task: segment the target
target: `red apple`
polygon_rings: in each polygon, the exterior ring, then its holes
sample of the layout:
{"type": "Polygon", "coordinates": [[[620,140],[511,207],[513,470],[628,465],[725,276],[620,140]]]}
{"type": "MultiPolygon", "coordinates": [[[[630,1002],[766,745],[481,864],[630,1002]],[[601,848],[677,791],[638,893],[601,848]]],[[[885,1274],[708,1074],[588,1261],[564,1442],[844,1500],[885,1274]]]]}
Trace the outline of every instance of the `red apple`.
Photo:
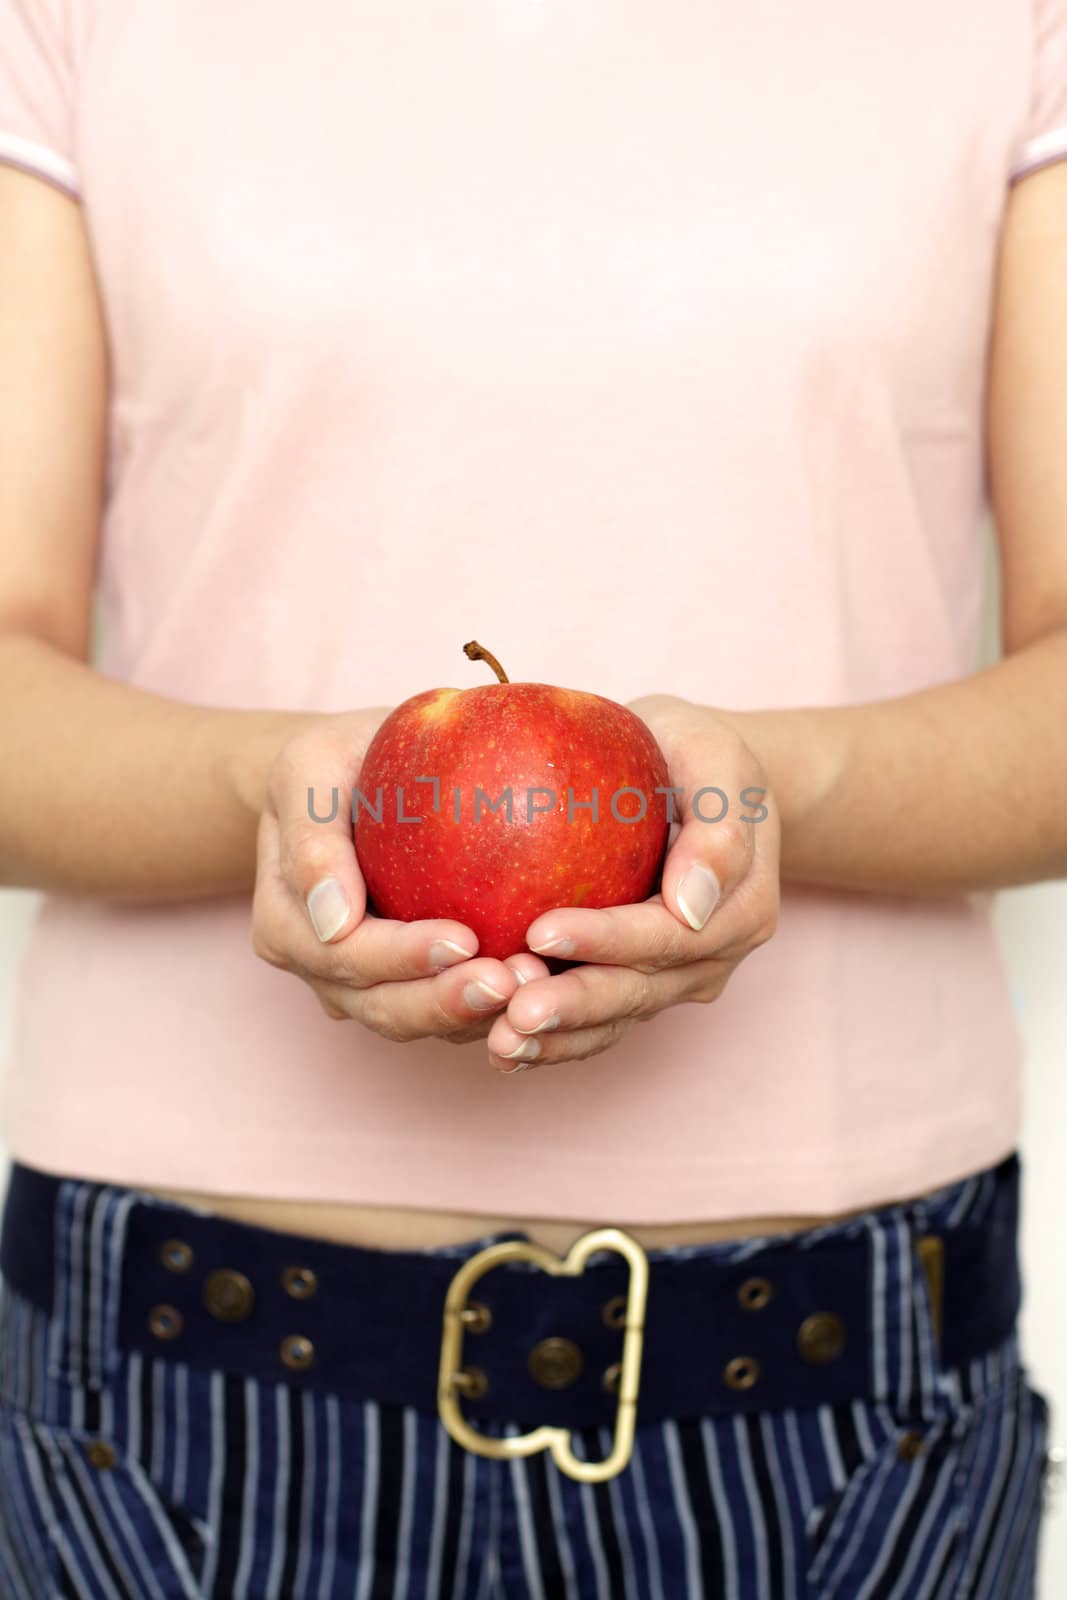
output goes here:
{"type": "Polygon", "coordinates": [[[595,694],[533,682],[510,682],[494,658],[474,642],[463,647],[472,660],[485,659],[501,681],[464,690],[443,687],[418,694],[399,705],[379,726],[366,752],[354,801],[356,852],[374,910],[393,919],[456,918],[476,932],[480,954],[502,958],[524,950],[526,930],[539,914],[562,906],[604,907],[639,902],[653,891],[663,862],[669,826],[667,764],[649,728],[625,706],[595,694]]]}

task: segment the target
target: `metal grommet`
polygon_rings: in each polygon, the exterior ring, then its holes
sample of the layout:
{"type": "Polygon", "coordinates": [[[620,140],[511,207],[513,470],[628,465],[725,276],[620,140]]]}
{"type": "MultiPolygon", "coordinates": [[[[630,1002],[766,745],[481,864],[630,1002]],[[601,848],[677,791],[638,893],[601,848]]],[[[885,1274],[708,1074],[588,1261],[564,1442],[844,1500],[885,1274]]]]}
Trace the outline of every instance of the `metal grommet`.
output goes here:
{"type": "Polygon", "coordinates": [[[618,1388],[622,1369],[622,1364],[617,1362],[607,1367],[602,1375],[601,1383],[604,1390],[610,1393],[615,1393],[618,1388]]]}
{"type": "Polygon", "coordinates": [[[293,1335],[285,1338],[280,1345],[280,1356],[283,1363],[290,1368],[296,1370],[307,1370],[314,1362],[314,1347],[311,1340],[303,1336],[293,1335]]]}
{"type": "Polygon", "coordinates": [[[194,1251],[185,1241],[178,1239],[167,1239],[160,1248],[160,1259],[164,1267],[169,1271],[177,1273],[184,1273],[191,1269],[194,1258],[194,1251]]]}
{"type": "Polygon", "coordinates": [[[898,1449],[899,1458],[903,1461],[908,1462],[916,1460],[922,1452],[924,1441],[923,1435],[919,1432],[911,1431],[904,1434],[899,1442],[898,1449]]]}
{"type": "Polygon", "coordinates": [[[528,1361],[528,1370],[536,1382],[545,1388],[558,1389],[567,1387],[575,1381],[582,1369],[584,1362],[581,1350],[572,1340],[554,1336],[540,1341],[531,1351],[528,1361]]]}
{"type": "Polygon", "coordinates": [[[739,1356],[731,1360],[724,1369],[723,1378],[728,1387],[735,1390],[747,1390],[754,1386],[760,1375],[759,1363],[753,1357],[739,1356]]]}
{"type": "Polygon", "coordinates": [[[487,1331],[492,1322],[492,1314],[488,1306],[478,1301],[471,1301],[461,1310],[460,1317],[466,1331],[472,1333],[481,1333],[487,1331]]]}
{"type": "Polygon", "coordinates": [[[295,1299],[307,1299],[314,1295],[318,1287],[318,1277],[311,1268],[297,1266],[290,1266],[283,1271],[281,1281],[285,1292],[295,1299]]]}
{"type": "Polygon", "coordinates": [[[452,1375],[452,1386],[458,1389],[469,1398],[479,1398],[487,1392],[488,1386],[488,1380],[483,1370],[474,1366],[467,1366],[452,1375]]]}
{"type": "Polygon", "coordinates": [[[625,1326],[625,1318],[627,1303],[626,1297],[621,1295],[614,1297],[605,1303],[602,1309],[602,1318],[605,1325],[611,1328],[621,1328],[625,1326]]]}
{"type": "Polygon", "coordinates": [[[751,1311],[757,1311],[762,1309],[773,1299],[774,1289],[770,1281],[763,1277],[752,1277],[745,1280],[738,1289],[737,1298],[742,1308],[751,1311]]]}
{"type": "Polygon", "coordinates": [[[233,1269],[218,1269],[211,1273],[205,1281],[202,1293],[203,1302],[211,1315],[224,1322],[235,1322],[246,1319],[254,1307],[255,1296],[252,1284],[245,1275],[233,1269]]]}
{"type": "Polygon", "coordinates": [[[183,1318],[177,1308],[168,1304],[158,1304],[150,1310],[148,1321],[151,1332],[160,1339],[170,1340],[179,1336],[183,1327],[183,1318]]]}
{"type": "Polygon", "coordinates": [[[90,1463],[93,1467],[103,1470],[109,1469],[115,1466],[117,1459],[117,1451],[113,1445],[103,1440],[94,1440],[88,1445],[87,1456],[90,1463]]]}
{"type": "Polygon", "coordinates": [[[819,1312],[810,1316],[802,1323],[797,1336],[797,1348],[802,1359],[809,1364],[820,1365],[828,1363],[840,1356],[846,1344],[846,1329],[843,1320],[833,1313],[819,1312]]]}

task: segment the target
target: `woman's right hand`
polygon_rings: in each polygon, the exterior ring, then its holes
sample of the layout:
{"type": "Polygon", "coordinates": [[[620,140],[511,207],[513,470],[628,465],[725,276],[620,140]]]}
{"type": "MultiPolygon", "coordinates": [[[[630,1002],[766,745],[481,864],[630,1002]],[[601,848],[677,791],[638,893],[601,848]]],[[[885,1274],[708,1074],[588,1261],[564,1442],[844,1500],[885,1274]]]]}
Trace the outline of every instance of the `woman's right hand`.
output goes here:
{"type": "Polygon", "coordinates": [[[350,803],[366,748],[389,708],[374,709],[326,717],[288,739],[272,763],[258,831],[257,868],[252,917],[252,945],[259,958],[306,981],[329,1018],[358,1021],[383,1037],[400,1043],[433,1036],[459,1044],[482,1038],[523,981],[548,975],[548,968],[535,954],[521,953],[505,961],[477,957],[478,939],[472,930],[454,919],[395,922],[369,912],[354,845],[350,803]],[[313,790],[315,814],[327,816],[335,787],[339,794],[335,817],[330,822],[313,819],[308,792],[313,790]]]}

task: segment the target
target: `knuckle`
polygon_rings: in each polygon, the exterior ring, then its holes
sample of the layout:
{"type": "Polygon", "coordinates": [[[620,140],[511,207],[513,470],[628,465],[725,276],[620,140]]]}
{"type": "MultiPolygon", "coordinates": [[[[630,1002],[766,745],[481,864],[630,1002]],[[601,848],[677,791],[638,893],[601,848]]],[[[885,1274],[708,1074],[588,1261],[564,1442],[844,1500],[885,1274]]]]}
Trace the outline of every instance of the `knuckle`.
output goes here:
{"type": "Polygon", "coordinates": [[[291,737],[281,748],[275,757],[269,778],[269,790],[273,796],[287,795],[304,781],[304,774],[315,764],[312,737],[306,730],[291,737]]]}
{"type": "Polygon", "coordinates": [[[432,1007],[432,1014],[429,1020],[429,1029],[432,1035],[463,1043],[463,1035],[469,1038],[483,1037],[482,1028],[486,1034],[494,1019],[491,1017],[485,1020],[462,1018],[453,1013],[439,998],[435,996],[432,1007]]]}
{"type": "Polygon", "coordinates": [[[569,981],[578,992],[578,1010],[582,1011],[587,1007],[594,994],[594,987],[590,979],[590,973],[588,967],[580,965],[571,969],[567,974],[569,981]]]}
{"type": "Polygon", "coordinates": [[[301,825],[284,830],[282,841],[282,861],[286,878],[304,890],[310,889],[315,883],[333,872],[336,858],[336,839],[319,831],[315,833],[301,825]]]}
{"type": "Polygon", "coordinates": [[[466,1044],[485,1039],[488,1035],[492,1026],[492,1019],[474,1026],[465,1026],[443,1035],[445,1042],[455,1045],[466,1044]]]}
{"type": "Polygon", "coordinates": [[[719,823],[715,825],[715,836],[717,849],[722,853],[722,857],[729,860],[746,859],[751,854],[754,842],[751,825],[747,825],[731,812],[719,823]]]}
{"type": "Polygon", "coordinates": [[[640,972],[635,972],[628,987],[627,1002],[624,1014],[630,1018],[637,1019],[653,1015],[659,1009],[655,1002],[655,987],[650,976],[640,972]]]}
{"type": "Polygon", "coordinates": [[[321,1008],[328,1018],[337,1021],[345,1021],[350,1020],[347,1012],[320,992],[318,999],[321,1008]]]}
{"type": "Polygon", "coordinates": [[[331,731],[321,727],[304,728],[291,736],[279,750],[276,760],[276,770],[281,777],[291,782],[303,781],[310,767],[336,755],[337,737],[331,731]]]}
{"type": "Polygon", "coordinates": [[[722,995],[729,977],[729,971],[716,968],[710,972],[701,980],[692,996],[698,1003],[708,1004],[714,1002],[722,995]]]}
{"type": "Polygon", "coordinates": [[[372,990],[365,995],[360,1010],[360,1019],[369,1029],[388,1041],[396,1043],[408,1042],[415,1036],[397,1014],[394,1008],[381,996],[372,990]]]}
{"type": "Polygon", "coordinates": [[[755,949],[767,943],[777,932],[780,919],[780,901],[777,894],[761,906],[756,922],[754,931],[749,941],[751,948],[755,949]]]}
{"type": "Polygon", "coordinates": [[[321,944],[316,952],[316,960],[315,964],[320,975],[335,983],[342,983],[351,988],[360,989],[367,987],[367,980],[361,972],[351,950],[343,942],[336,944],[321,944]]]}
{"type": "Polygon", "coordinates": [[[286,962],[281,950],[265,925],[257,920],[253,920],[251,935],[251,945],[253,953],[257,958],[274,967],[281,968],[285,966],[286,962]]]}
{"type": "Polygon", "coordinates": [[[653,972],[658,968],[668,967],[686,959],[678,943],[677,931],[669,926],[657,926],[648,939],[644,958],[635,969],[646,974],[653,972]]]}
{"type": "Polygon", "coordinates": [[[729,973],[729,966],[720,958],[710,957],[693,965],[687,974],[687,983],[681,998],[681,1002],[703,1004],[712,1002],[720,996],[729,973]]]}
{"type": "Polygon", "coordinates": [[[283,749],[278,758],[277,778],[286,793],[299,795],[309,787],[314,787],[317,794],[322,794],[335,784],[342,790],[339,800],[342,807],[348,802],[343,789],[351,777],[352,743],[341,730],[327,727],[313,727],[295,735],[283,749]]]}
{"type": "Polygon", "coordinates": [[[576,1047],[571,1053],[572,1058],[579,1060],[588,1059],[609,1049],[628,1031],[630,1025],[627,1021],[615,1020],[595,1030],[591,1030],[585,1037],[577,1042],[576,1047]]]}

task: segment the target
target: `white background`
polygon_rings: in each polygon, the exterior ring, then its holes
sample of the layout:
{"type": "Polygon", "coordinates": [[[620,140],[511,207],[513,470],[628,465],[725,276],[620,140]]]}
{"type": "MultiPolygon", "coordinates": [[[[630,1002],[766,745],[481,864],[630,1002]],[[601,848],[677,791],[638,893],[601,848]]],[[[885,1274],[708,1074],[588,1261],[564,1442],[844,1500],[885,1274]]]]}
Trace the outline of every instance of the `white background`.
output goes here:
{"type": "MultiPolygon", "coordinates": [[[[1027,1116],[1022,1148],[1025,1174],[1023,1236],[1023,1260],[1026,1296],[1022,1323],[1024,1345],[1034,1381],[1053,1403],[1053,1440],[1067,1446],[1067,1245],[1064,1239],[1064,1158],[1067,1154],[1067,1009],[1064,953],[1067,948],[1067,884],[1057,883],[1004,892],[996,912],[1027,1048],[1027,1116]]],[[[0,1062],[6,1059],[10,1036],[12,985],[14,970],[32,912],[35,897],[20,892],[0,890],[0,1062]]],[[[1067,1591],[1067,1486],[1045,1524],[1040,1600],[1059,1600],[1067,1591]]],[[[0,1186],[5,1181],[6,1163],[0,1150],[0,1186]]]]}

